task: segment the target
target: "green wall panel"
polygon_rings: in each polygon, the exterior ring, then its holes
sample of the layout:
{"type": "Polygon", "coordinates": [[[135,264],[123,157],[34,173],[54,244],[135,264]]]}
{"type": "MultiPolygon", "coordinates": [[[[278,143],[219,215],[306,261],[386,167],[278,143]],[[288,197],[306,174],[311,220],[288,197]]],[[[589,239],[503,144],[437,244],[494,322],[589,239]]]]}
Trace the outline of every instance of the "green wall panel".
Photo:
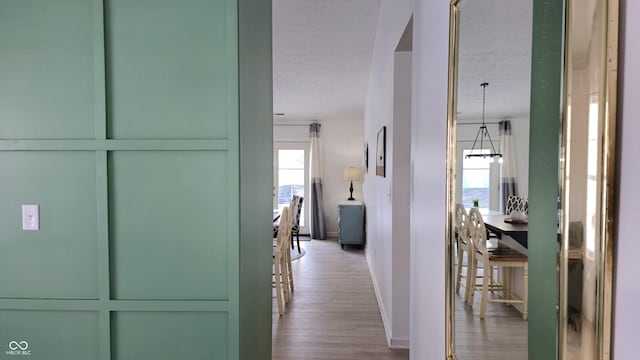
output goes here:
{"type": "Polygon", "coordinates": [[[237,98],[237,93],[231,92],[230,83],[236,77],[228,71],[231,65],[229,54],[237,52],[237,48],[228,41],[230,31],[236,31],[228,21],[227,7],[234,2],[221,0],[106,0],[105,5],[105,23],[107,59],[108,133],[111,138],[127,139],[170,138],[176,139],[225,137],[227,133],[227,120],[229,113],[228,97],[237,98]]]}
{"type": "Polygon", "coordinates": [[[95,156],[93,152],[33,152],[0,152],[0,200],[0,293],[0,297],[27,298],[97,298],[97,238],[95,156]],[[40,204],[40,231],[22,231],[21,204],[40,204]]]}
{"type": "Polygon", "coordinates": [[[228,299],[228,230],[227,195],[226,152],[184,151],[140,151],[136,152],[113,152],[109,158],[109,173],[112,297],[118,299],[228,299]]]}
{"type": "MultiPolygon", "coordinates": [[[[98,314],[94,312],[39,311],[12,311],[0,310],[0,359],[59,360],[99,360],[98,319],[98,314]],[[13,340],[19,343],[26,341],[21,344],[31,355],[14,355],[10,353],[9,345],[13,340]]],[[[16,351],[22,351],[19,347],[16,351]]]]}
{"type": "MultiPolygon", "coordinates": [[[[239,15],[236,0],[1,0],[0,7],[0,167],[0,227],[0,344],[4,349],[12,341],[29,341],[30,359],[100,359],[239,359],[241,335],[246,337],[242,347],[251,348],[259,341],[258,351],[263,359],[270,355],[271,245],[263,239],[264,230],[270,228],[271,138],[271,96],[270,31],[270,2],[260,2],[253,15],[239,15]],[[259,89],[252,86],[253,71],[245,66],[245,89],[253,88],[252,96],[245,96],[245,110],[258,101],[257,112],[245,111],[244,139],[239,139],[238,22],[241,17],[245,23],[260,22],[259,57],[251,61],[260,66],[259,89]],[[20,204],[40,204],[41,231],[21,231],[20,204]],[[258,204],[243,222],[244,229],[251,229],[251,239],[240,248],[240,186],[247,206],[258,204]],[[253,178],[240,184],[240,168],[244,161],[244,175],[253,178]],[[253,224],[252,214],[264,214],[259,227],[253,224]],[[240,291],[241,271],[247,280],[240,291]],[[240,160],[240,150],[251,149],[240,160]],[[259,318],[249,309],[258,308],[259,318]],[[240,319],[241,306],[247,315],[240,319]]],[[[0,349],[0,359],[16,357],[0,349]]]]}
{"type": "Polygon", "coordinates": [[[112,314],[112,360],[139,359],[168,360],[180,359],[185,360],[228,359],[228,323],[227,314],[221,313],[193,312],[124,312],[112,314]]]}
{"type": "Polygon", "coordinates": [[[239,38],[240,162],[240,301],[239,306],[240,312],[239,359],[248,360],[266,360],[271,359],[272,304],[271,273],[272,266],[271,245],[264,242],[264,235],[272,226],[272,219],[266,214],[272,206],[273,139],[272,62],[272,35],[271,0],[240,0],[238,4],[239,22],[239,38]]]}
{"type": "Polygon", "coordinates": [[[529,232],[528,236],[529,266],[529,310],[528,333],[529,360],[551,360],[557,358],[557,323],[558,276],[557,269],[558,250],[557,227],[558,166],[559,152],[559,135],[561,124],[561,116],[563,49],[563,0],[534,0],[531,90],[531,106],[529,168],[529,232]]]}
{"type": "Polygon", "coordinates": [[[2,0],[0,4],[0,139],[67,139],[92,138],[94,134],[94,62],[92,2],[84,0],[2,0]]]}

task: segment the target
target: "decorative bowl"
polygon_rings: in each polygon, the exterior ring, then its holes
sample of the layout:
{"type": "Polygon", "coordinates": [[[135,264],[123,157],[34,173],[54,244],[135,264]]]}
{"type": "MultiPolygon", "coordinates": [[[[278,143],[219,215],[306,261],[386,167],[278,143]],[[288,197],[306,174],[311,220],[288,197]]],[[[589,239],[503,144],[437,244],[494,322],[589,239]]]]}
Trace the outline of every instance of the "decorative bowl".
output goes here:
{"type": "Polygon", "coordinates": [[[511,212],[510,216],[513,221],[520,222],[525,221],[527,218],[526,214],[524,212],[520,211],[515,211],[511,212]]]}

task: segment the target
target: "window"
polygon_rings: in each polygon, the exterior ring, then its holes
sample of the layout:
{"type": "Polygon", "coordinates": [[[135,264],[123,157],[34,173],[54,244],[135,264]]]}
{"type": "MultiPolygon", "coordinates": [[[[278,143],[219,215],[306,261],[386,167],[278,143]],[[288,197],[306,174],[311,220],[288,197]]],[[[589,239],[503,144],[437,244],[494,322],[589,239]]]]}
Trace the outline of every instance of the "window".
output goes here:
{"type": "Polygon", "coordinates": [[[308,198],[306,193],[308,178],[308,173],[307,144],[277,143],[275,145],[274,163],[275,167],[274,176],[274,182],[275,186],[274,193],[274,208],[279,212],[286,206],[290,205],[293,195],[301,196],[305,198],[303,204],[299,222],[302,234],[306,232],[306,205],[308,198]]]}
{"type": "MultiPolygon", "coordinates": [[[[462,173],[462,195],[461,199],[462,203],[465,207],[473,207],[473,199],[478,199],[479,207],[484,208],[489,208],[491,196],[490,192],[491,172],[489,158],[475,157],[468,158],[465,156],[471,153],[470,149],[463,150],[462,173]]],[[[484,154],[489,154],[491,149],[483,149],[479,151],[484,154]]],[[[477,148],[473,153],[478,153],[477,148]]]]}

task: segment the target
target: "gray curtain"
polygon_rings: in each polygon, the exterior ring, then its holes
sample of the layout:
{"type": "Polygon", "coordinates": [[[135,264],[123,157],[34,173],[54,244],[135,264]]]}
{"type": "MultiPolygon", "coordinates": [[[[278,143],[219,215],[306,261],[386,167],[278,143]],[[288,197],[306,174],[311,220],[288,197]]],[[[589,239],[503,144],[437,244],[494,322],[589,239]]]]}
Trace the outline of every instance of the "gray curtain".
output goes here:
{"type": "Polygon", "coordinates": [[[500,210],[503,214],[506,210],[506,206],[509,196],[518,196],[518,188],[516,172],[516,166],[513,145],[512,129],[510,120],[504,120],[499,122],[500,148],[503,161],[500,172],[500,210]]]}
{"type": "Polygon", "coordinates": [[[311,238],[316,239],[326,239],[326,230],[324,218],[323,199],[322,170],[322,165],[320,141],[320,129],[321,125],[317,123],[310,124],[310,181],[311,186],[310,193],[310,228],[311,238]]]}

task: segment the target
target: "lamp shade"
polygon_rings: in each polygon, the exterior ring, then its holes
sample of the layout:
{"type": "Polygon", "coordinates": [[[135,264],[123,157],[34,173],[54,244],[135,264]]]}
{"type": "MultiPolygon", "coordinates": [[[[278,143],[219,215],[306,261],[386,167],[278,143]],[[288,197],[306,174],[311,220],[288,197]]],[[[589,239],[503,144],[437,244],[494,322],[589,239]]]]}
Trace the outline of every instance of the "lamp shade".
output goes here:
{"type": "Polygon", "coordinates": [[[358,181],[361,179],[362,175],[362,171],[360,168],[354,167],[349,167],[344,170],[344,179],[348,181],[358,181]]]}

